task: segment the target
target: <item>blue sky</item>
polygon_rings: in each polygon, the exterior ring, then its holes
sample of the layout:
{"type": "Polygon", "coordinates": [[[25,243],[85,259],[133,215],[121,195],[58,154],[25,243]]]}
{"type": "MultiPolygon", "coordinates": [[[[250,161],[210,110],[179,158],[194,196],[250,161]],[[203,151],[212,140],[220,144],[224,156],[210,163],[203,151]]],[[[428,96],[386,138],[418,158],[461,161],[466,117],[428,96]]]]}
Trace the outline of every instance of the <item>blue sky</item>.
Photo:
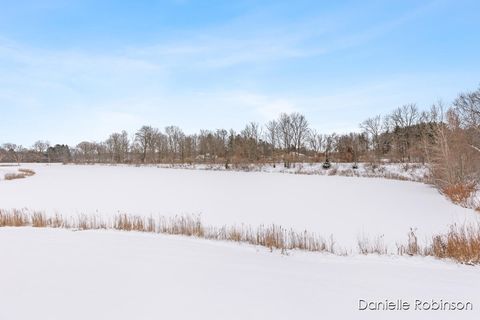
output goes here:
{"type": "Polygon", "coordinates": [[[356,130],[363,119],[376,114],[385,114],[402,104],[414,102],[424,109],[440,99],[449,103],[458,92],[476,89],[480,84],[480,2],[476,0],[390,1],[252,1],[205,1],[181,0],[159,1],[102,1],[21,0],[17,1],[0,1],[0,143],[13,142],[27,146],[40,138],[55,143],[75,144],[83,140],[103,140],[112,132],[125,129],[131,133],[144,124],[160,127],[175,124],[191,134],[201,128],[242,128],[249,120],[263,123],[283,112],[297,111],[305,114],[313,127],[324,133],[356,130]]]}

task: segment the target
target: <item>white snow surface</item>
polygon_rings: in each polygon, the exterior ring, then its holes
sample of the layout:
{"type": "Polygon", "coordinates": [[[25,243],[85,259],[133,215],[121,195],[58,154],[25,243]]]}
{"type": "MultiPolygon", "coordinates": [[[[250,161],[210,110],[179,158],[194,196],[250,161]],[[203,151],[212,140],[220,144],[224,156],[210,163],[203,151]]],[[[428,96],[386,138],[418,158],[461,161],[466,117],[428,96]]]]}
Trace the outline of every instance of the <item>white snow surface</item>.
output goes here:
{"type": "Polygon", "coordinates": [[[416,228],[420,241],[426,240],[434,233],[446,231],[451,224],[478,221],[479,215],[472,210],[452,204],[432,187],[421,183],[373,178],[309,175],[298,175],[277,173],[171,169],[148,167],[92,165],[63,165],[27,164],[22,167],[35,169],[36,175],[23,179],[8,181],[0,181],[0,209],[25,208],[44,211],[50,214],[57,212],[63,215],[94,214],[108,216],[120,213],[150,216],[162,215],[167,216],[190,214],[200,214],[205,225],[218,225],[248,224],[254,226],[272,223],[301,231],[305,229],[319,234],[328,239],[332,235],[338,246],[348,250],[356,250],[358,237],[376,238],[380,235],[391,249],[395,249],[397,242],[405,243],[410,228],[416,228]]]}
{"type": "Polygon", "coordinates": [[[65,230],[22,228],[0,228],[1,275],[0,296],[0,319],[13,320],[34,320],[134,319],[138,320],[175,319],[249,319],[253,320],[314,319],[480,319],[480,273],[477,268],[425,258],[362,256],[341,257],[323,254],[292,252],[287,256],[256,247],[182,237],[107,231],[88,231],[76,232],[65,230]],[[359,299],[371,300],[402,299],[414,305],[415,299],[472,302],[472,311],[358,311],[359,299]]]}
{"type": "MultiPolygon", "coordinates": [[[[338,256],[322,253],[307,253],[294,250],[285,255],[250,245],[177,236],[111,231],[80,231],[25,228],[0,228],[0,320],[127,319],[255,319],[480,319],[480,268],[431,258],[363,255],[338,256]],[[359,311],[359,299],[370,301],[403,300],[414,306],[415,300],[472,302],[472,311],[359,311]]],[[[328,237],[332,234],[339,247],[355,252],[358,236],[383,236],[393,253],[397,242],[405,242],[410,227],[416,228],[421,239],[446,230],[451,223],[478,222],[478,214],[450,203],[432,187],[421,183],[383,179],[320,175],[297,175],[274,172],[240,172],[123,166],[26,164],[21,167],[35,169],[36,175],[17,180],[0,180],[0,209],[23,208],[75,216],[81,213],[110,216],[120,212],[147,216],[164,215],[201,214],[206,225],[240,224],[245,223],[254,226],[273,223],[300,230],[307,229],[328,237]]],[[[0,174],[17,171],[18,167],[0,167],[0,174]]]]}

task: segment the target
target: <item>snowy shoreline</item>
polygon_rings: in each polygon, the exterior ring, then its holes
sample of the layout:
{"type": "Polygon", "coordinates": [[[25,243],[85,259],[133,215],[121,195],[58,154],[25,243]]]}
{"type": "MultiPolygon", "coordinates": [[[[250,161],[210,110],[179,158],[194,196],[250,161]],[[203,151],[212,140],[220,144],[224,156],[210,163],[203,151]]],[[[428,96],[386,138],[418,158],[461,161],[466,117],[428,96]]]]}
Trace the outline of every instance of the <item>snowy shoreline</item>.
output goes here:
{"type": "Polygon", "coordinates": [[[421,257],[359,256],[342,257],[331,255],[294,252],[288,257],[251,246],[182,237],[108,231],[94,231],[74,232],[58,229],[18,228],[1,228],[0,233],[0,248],[3,262],[0,269],[4,276],[0,292],[0,319],[117,319],[155,319],[162,317],[173,319],[274,319],[278,320],[330,318],[335,319],[385,319],[422,319],[433,315],[433,311],[383,312],[358,309],[359,299],[409,299],[413,297],[425,300],[440,299],[447,301],[471,301],[474,310],[458,312],[434,311],[435,319],[478,319],[480,302],[477,290],[480,285],[480,275],[477,268],[421,257]]]}

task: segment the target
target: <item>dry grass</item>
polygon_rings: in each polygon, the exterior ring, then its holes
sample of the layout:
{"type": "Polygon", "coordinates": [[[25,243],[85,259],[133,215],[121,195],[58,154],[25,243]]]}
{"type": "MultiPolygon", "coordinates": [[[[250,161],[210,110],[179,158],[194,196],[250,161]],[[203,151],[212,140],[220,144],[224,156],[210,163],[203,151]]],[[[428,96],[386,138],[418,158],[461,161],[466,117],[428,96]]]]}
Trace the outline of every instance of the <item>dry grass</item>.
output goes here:
{"type": "MultiPolygon", "coordinates": [[[[403,255],[407,254],[411,256],[415,255],[419,255],[422,251],[418,242],[418,239],[416,235],[415,230],[411,228],[409,232],[408,233],[408,239],[406,244],[397,245],[398,250],[398,254],[403,255]]],[[[424,254],[427,251],[423,250],[424,254]]]]}
{"type": "Polygon", "coordinates": [[[35,171],[34,171],[30,169],[20,168],[17,173],[7,173],[4,175],[4,179],[7,180],[21,179],[26,178],[26,177],[35,175],[35,171]]]}
{"type": "Polygon", "coordinates": [[[434,236],[432,243],[428,249],[429,254],[439,258],[449,258],[467,264],[480,264],[480,224],[475,226],[474,225],[462,226],[454,225],[447,234],[441,235],[434,236]]]}
{"type": "Polygon", "coordinates": [[[266,247],[272,249],[278,249],[283,251],[295,249],[307,251],[326,252],[335,253],[334,245],[333,241],[327,242],[321,237],[307,231],[299,232],[291,229],[287,229],[277,225],[262,225],[255,229],[249,226],[242,225],[238,226],[223,227],[219,228],[211,227],[207,228],[204,232],[204,237],[208,239],[242,242],[266,247]]]}
{"type": "Polygon", "coordinates": [[[459,225],[453,225],[446,234],[440,234],[433,236],[431,242],[424,245],[419,244],[414,230],[411,230],[408,235],[408,240],[407,244],[398,246],[398,253],[401,255],[405,254],[412,255],[431,256],[442,259],[450,259],[460,263],[472,265],[480,264],[480,222],[479,224],[459,225]]]}
{"type": "Polygon", "coordinates": [[[7,173],[4,175],[4,179],[7,180],[22,179],[26,177],[26,175],[22,173],[7,173]]]}
{"type": "Polygon", "coordinates": [[[449,185],[442,188],[442,193],[448,197],[453,202],[460,205],[464,206],[468,206],[472,195],[476,192],[476,183],[459,183],[457,184],[449,185]]]}
{"type": "Polygon", "coordinates": [[[9,226],[17,227],[30,225],[31,223],[30,215],[26,214],[25,212],[21,210],[17,210],[5,211],[0,210],[0,227],[9,226]]]}
{"type": "MultiPolygon", "coordinates": [[[[0,227],[17,227],[28,226],[42,228],[60,228],[80,230],[89,230],[102,229],[190,236],[212,240],[231,241],[265,247],[271,250],[280,250],[285,253],[289,250],[298,250],[314,252],[327,252],[339,255],[347,255],[346,251],[342,251],[336,247],[332,237],[327,241],[323,238],[307,231],[300,232],[277,225],[262,225],[256,228],[246,225],[214,227],[204,225],[199,216],[149,217],[135,216],[120,214],[108,219],[93,215],[80,215],[76,217],[64,217],[58,214],[47,216],[43,212],[23,210],[0,210],[0,227]]],[[[453,225],[448,233],[433,236],[431,242],[426,244],[419,244],[415,229],[411,229],[408,234],[408,239],[405,244],[397,245],[398,255],[423,256],[431,256],[442,259],[451,259],[457,262],[467,264],[480,264],[480,222],[476,225],[453,225]]],[[[384,255],[389,254],[382,235],[372,241],[364,236],[358,239],[358,251],[362,254],[373,254],[384,255]]]]}
{"type": "Polygon", "coordinates": [[[277,249],[283,252],[294,249],[307,251],[336,253],[333,239],[328,242],[313,233],[307,231],[299,232],[276,225],[261,226],[257,228],[245,225],[216,227],[203,225],[199,216],[153,217],[132,216],[125,214],[116,215],[113,219],[105,219],[101,217],[92,215],[80,215],[75,218],[64,217],[57,214],[52,217],[47,217],[43,212],[22,210],[0,210],[0,227],[13,226],[11,227],[29,226],[43,228],[50,227],[83,230],[103,229],[154,233],[191,236],[206,239],[232,241],[266,247],[272,250],[277,249]]]}
{"type": "Polygon", "coordinates": [[[36,172],[34,170],[25,168],[21,168],[19,169],[18,170],[18,171],[26,176],[32,176],[36,174],[36,172]]]}
{"type": "MultiPolygon", "coordinates": [[[[361,172],[357,170],[351,169],[340,169],[334,166],[326,171],[326,175],[331,176],[357,177],[368,178],[380,178],[392,180],[409,181],[427,183],[430,181],[430,177],[425,174],[422,176],[416,177],[412,175],[409,176],[391,172],[387,172],[384,168],[379,169],[375,171],[365,171],[361,172]]],[[[324,175],[325,170],[324,169],[320,170],[305,171],[299,170],[290,172],[288,171],[280,171],[280,172],[293,174],[306,175],[324,175]]]]}
{"type": "Polygon", "coordinates": [[[338,169],[334,167],[330,169],[329,168],[328,175],[330,176],[334,176],[338,174],[338,169]]]}
{"type": "Polygon", "coordinates": [[[364,235],[364,236],[360,237],[357,242],[359,253],[366,255],[369,254],[373,254],[384,255],[388,254],[388,249],[384,242],[384,240],[383,236],[379,236],[372,241],[370,241],[370,239],[364,235]]]}

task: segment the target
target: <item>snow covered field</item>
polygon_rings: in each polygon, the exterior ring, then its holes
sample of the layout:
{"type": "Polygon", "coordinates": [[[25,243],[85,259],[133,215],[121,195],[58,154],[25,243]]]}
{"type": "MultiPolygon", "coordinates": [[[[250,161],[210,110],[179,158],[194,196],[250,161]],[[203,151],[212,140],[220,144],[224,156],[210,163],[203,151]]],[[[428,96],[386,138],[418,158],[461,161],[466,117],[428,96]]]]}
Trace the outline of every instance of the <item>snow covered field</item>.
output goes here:
{"type": "Polygon", "coordinates": [[[51,320],[76,319],[212,319],[393,319],[477,319],[480,315],[480,273],[477,268],[423,258],[359,256],[349,257],[294,252],[287,256],[250,246],[180,237],[118,232],[95,231],[75,232],[63,230],[20,228],[5,228],[0,230],[0,242],[2,282],[0,286],[0,319],[16,320],[21,319],[51,320]],[[474,310],[464,311],[375,311],[359,310],[359,299],[367,300],[402,299],[414,305],[416,299],[471,302],[474,310]]]}
{"type": "MultiPolygon", "coordinates": [[[[290,251],[287,256],[261,247],[177,236],[108,231],[82,231],[24,228],[0,228],[0,273],[4,276],[0,285],[0,319],[49,319],[275,319],[478,319],[480,315],[480,273],[477,268],[431,258],[365,255],[355,255],[358,237],[382,237],[393,253],[397,242],[404,243],[411,227],[416,228],[420,241],[456,222],[478,221],[479,214],[452,204],[434,189],[422,183],[381,179],[320,175],[295,175],[280,173],[192,170],[123,166],[91,166],[28,164],[21,167],[35,169],[36,175],[23,179],[0,182],[0,209],[23,208],[75,216],[81,213],[109,216],[119,213],[172,216],[186,214],[201,214],[205,225],[248,224],[255,226],[274,223],[300,230],[306,229],[328,237],[332,235],[338,246],[354,254],[346,257],[327,254],[290,251]],[[412,310],[416,300],[471,302],[473,311],[431,311],[412,310]],[[403,299],[412,305],[410,311],[359,311],[360,299],[378,301],[403,299]]],[[[0,167],[4,171],[13,169],[0,167]]]]}
{"type": "Polygon", "coordinates": [[[0,181],[0,209],[26,208],[67,215],[89,214],[112,215],[120,212],[147,216],[164,215],[200,214],[205,225],[244,224],[255,226],[274,223],[301,231],[306,229],[328,238],[332,235],[338,245],[347,249],[356,249],[358,238],[365,236],[373,238],[383,236],[384,240],[391,248],[395,248],[396,241],[404,243],[410,228],[416,228],[421,241],[435,232],[445,231],[449,225],[478,219],[478,214],[469,209],[462,208],[451,203],[430,186],[419,183],[392,180],[336,176],[296,175],[256,172],[233,172],[198,170],[166,169],[153,167],[50,165],[27,165],[38,173],[34,176],[14,181],[0,181]]]}

